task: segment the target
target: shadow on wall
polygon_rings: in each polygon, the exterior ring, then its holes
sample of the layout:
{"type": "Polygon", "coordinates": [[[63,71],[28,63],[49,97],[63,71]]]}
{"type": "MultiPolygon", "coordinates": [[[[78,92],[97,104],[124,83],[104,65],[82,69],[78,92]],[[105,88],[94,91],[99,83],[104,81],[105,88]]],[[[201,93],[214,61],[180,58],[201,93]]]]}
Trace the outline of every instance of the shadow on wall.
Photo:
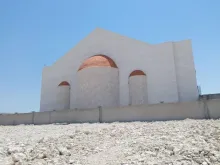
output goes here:
{"type": "Polygon", "coordinates": [[[118,108],[102,108],[100,107],[95,109],[77,110],[78,109],[72,110],[57,111],[39,112],[26,113],[6,114],[0,114],[0,125],[8,125],[31,124],[40,124],[63,123],[83,123],[87,122],[91,123],[100,122],[113,122],[118,121],[122,122],[137,121],[175,120],[179,120],[188,118],[197,119],[207,119],[211,118],[215,119],[220,118],[220,99],[213,99],[204,101],[202,100],[192,102],[176,103],[169,103],[149,105],[143,105],[129,106],[118,108]]]}

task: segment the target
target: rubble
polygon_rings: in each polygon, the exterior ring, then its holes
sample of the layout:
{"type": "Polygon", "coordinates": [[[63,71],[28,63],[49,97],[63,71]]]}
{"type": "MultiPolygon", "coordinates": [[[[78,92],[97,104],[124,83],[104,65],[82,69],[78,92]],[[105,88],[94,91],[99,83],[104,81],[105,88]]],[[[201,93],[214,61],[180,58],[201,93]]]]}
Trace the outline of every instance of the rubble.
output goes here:
{"type": "Polygon", "coordinates": [[[147,122],[114,123],[78,124],[74,124],[64,125],[60,124],[40,125],[0,126],[0,165],[67,165],[71,164],[78,165],[129,165],[133,164],[138,165],[188,165],[192,164],[211,165],[220,165],[220,120],[195,120],[187,119],[181,121],[147,122]]]}

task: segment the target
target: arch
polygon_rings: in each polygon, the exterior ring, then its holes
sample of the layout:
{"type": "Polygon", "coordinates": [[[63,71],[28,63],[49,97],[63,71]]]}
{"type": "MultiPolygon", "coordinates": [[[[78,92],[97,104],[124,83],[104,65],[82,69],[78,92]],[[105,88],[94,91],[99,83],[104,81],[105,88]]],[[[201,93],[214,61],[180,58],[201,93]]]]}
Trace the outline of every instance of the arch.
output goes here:
{"type": "Polygon", "coordinates": [[[117,107],[119,104],[119,70],[116,64],[111,58],[106,56],[106,55],[99,54],[90,57],[85,60],[79,68],[77,74],[76,81],[77,79],[77,93],[76,100],[77,108],[82,109],[93,108],[97,108],[98,106],[107,107],[117,107]],[[85,69],[88,68],[90,69],[85,69]]]}
{"type": "Polygon", "coordinates": [[[135,70],[131,72],[129,76],[129,89],[130,105],[133,105],[144,104],[148,102],[147,93],[147,77],[145,73],[141,70],[135,70]]]}
{"type": "Polygon", "coordinates": [[[57,86],[70,86],[70,85],[67,81],[63,81],[57,86]]]}
{"type": "Polygon", "coordinates": [[[56,110],[66,110],[70,108],[70,84],[66,81],[62,81],[58,86],[58,88],[56,90],[56,110]]]}
{"type": "Polygon", "coordinates": [[[115,62],[109,57],[105,55],[104,55],[101,54],[97,55],[90,57],[83,62],[79,68],[78,71],[82,70],[86,68],[93,67],[107,67],[118,68],[115,62]]]}
{"type": "Polygon", "coordinates": [[[146,75],[142,70],[135,70],[131,72],[129,76],[129,77],[134,76],[143,75],[147,76],[146,75]]]}

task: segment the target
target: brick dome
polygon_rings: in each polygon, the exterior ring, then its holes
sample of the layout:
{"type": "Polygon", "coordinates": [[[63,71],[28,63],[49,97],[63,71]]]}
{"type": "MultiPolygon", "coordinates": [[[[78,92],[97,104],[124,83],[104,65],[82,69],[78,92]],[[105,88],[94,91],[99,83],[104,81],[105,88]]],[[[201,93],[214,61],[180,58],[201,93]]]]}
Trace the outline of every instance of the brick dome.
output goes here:
{"type": "Polygon", "coordinates": [[[143,75],[147,76],[146,75],[143,71],[139,70],[135,70],[132,72],[131,73],[129,76],[129,77],[134,76],[143,75]]]}
{"type": "Polygon", "coordinates": [[[64,81],[62,82],[57,86],[70,86],[70,84],[66,81],[64,81]]]}
{"type": "Polygon", "coordinates": [[[114,61],[110,58],[104,55],[97,55],[93,56],[84,61],[80,67],[79,67],[78,71],[79,71],[86,68],[91,67],[103,67],[103,66],[107,67],[118,68],[114,61]]]}

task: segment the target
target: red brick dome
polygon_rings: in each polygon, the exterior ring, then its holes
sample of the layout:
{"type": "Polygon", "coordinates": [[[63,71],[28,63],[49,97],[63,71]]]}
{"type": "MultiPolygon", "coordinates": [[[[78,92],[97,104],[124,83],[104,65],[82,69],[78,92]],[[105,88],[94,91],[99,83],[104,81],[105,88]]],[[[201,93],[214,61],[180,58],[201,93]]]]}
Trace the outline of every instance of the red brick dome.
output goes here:
{"type": "Polygon", "coordinates": [[[114,61],[110,58],[104,55],[97,55],[93,56],[84,61],[80,67],[79,67],[78,71],[79,71],[86,68],[91,67],[104,67],[102,66],[109,67],[118,68],[114,61]]]}
{"type": "Polygon", "coordinates": [[[134,76],[143,75],[147,76],[146,75],[143,71],[139,70],[135,70],[132,72],[131,73],[129,76],[129,77],[134,76]]]}
{"type": "Polygon", "coordinates": [[[70,86],[70,85],[67,81],[63,81],[57,86],[70,86]]]}

